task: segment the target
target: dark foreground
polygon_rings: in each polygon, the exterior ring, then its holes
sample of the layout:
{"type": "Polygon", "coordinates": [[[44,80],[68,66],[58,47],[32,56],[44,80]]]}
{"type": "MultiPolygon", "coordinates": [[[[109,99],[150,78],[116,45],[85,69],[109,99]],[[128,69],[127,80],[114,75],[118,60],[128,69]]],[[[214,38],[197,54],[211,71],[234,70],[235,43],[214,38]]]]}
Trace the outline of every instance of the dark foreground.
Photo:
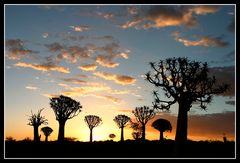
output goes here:
{"type": "MultiPolygon", "coordinates": [[[[164,142],[152,141],[140,142],[129,140],[124,142],[114,142],[110,141],[89,143],[87,142],[66,142],[62,143],[54,142],[38,142],[40,143],[18,141],[14,142],[5,142],[5,158],[173,158],[173,153],[174,141],[168,140],[164,142]]],[[[186,146],[187,154],[184,158],[235,158],[235,142],[211,142],[203,141],[197,142],[193,141],[189,141],[186,146]]]]}

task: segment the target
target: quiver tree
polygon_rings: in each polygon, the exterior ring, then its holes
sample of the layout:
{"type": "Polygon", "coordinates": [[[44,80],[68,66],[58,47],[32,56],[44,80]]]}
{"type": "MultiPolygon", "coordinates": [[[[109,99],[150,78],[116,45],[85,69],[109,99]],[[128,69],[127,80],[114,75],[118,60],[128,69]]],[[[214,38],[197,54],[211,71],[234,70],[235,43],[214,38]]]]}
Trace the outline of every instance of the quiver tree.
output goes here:
{"type": "Polygon", "coordinates": [[[33,115],[29,116],[28,122],[29,121],[28,125],[33,126],[34,130],[34,140],[35,142],[40,141],[40,137],[39,134],[38,129],[41,124],[47,124],[47,119],[43,116],[41,116],[41,113],[43,109],[41,109],[37,112],[39,113],[33,114],[31,110],[31,114],[33,115]]]}
{"type": "Polygon", "coordinates": [[[124,134],[123,130],[124,128],[130,120],[130,117],[129,117],[125,115],[117,115],[113,120],[121,130],[121,141],[124,141],[124,134]]]}
{"type": "Polygon", "coordinates": [[[41,131],[44,133],[45,137],[45,141],[47,142],[48,140],[48,136],[50,136],[50,135],[53,131],[53,129],[47,126],[42,128],[41,127],[41,131]]]}
{"type": "Polygon", "coordinates": [[[186,58],[169,58],[165,60],[161,60],[157,63],[151,62],[150,64],[152,71],[146,74],[146,80],[153,84],[155,86],[162,89],[167,99],[160,98],[160,96],[157,91],[153,91],[154,99],[153,105],[155,109],[165,110],[169,110],[171,105],[178,103],[178,115],[176,132],[175,141],[177,145],[184,146],[183,143],[187,141],[187,132],[188,112],[194,103],[200,104],[200,108],[204,110],[206,109],[206,104],[210,103],[212,99],[212,94],[219,94],[225,92],[229,87],[227,84],[217,85],[216,80],[214,76],[210,77],[207,63],[203,63],[194,61],[191,61],[186,58]]]}
{"type": "Polygon", "coordinates": [[[84,119],[90,130],[90,142],[92,142],[92,136],[93,128],[98,126],[102,123],[102,119],[99,117],[95,115],[86,115],[84,119]]]}
{"type": "Polygon", "coordinates": [[[65,124],[68,119],[71,119],[79,114],[81,111],[82,105],[81,107],[80,102],[78,102],[69,97],[61,95],[58,97],[56,97],[50,98],[50,105],[54,112],[56,117],[56,119],[59,123],[58,141],[64,141],[64,132],[65,124]]]}
{"type": "Polygon", "coordinates": [[[160,136],[159,140],[162,141],[164,140],[163,133],[166,131],[170,131],[171,133],[172,129],[172,126],[170,122],[168,120],[164,119],[159,119],[155,120],[152,124],[152,127],[156,129],[160,132],[160,136]]]}
{"type": "Polygon", "coordinates": [[[137,121],[141,124],[142,130],[142,140],[145,140],[145,136],[146,126],[147,122],[155,116],[155,114],[154,110],[149,108],[150,107],[144,106],[142,107],[136,107],[135,110],[132,111],[132,112],[136,118],[137,121]]]}
{"type": "Polygon", "coordinates": [[[140,123],[134,122],[131,121],[131,125],[130,123],[132,130],[133,128],[132,137],[136,140],[137,140],[141,139],[142,135],[142,127],[140,123]]]}

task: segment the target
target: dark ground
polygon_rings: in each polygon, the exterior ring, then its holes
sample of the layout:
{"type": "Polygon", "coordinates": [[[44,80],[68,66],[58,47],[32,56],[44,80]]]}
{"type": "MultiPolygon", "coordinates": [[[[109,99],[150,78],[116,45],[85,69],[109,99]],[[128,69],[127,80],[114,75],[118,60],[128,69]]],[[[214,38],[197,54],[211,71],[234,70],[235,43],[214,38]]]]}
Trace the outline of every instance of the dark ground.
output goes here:
{"type": "MultiPolygon", "coordinates": [[[[57,142],[42,142],[36,143],[29,141],[30,142],[18,141],[9,141],[5,142],[5,158],[173,158],[173,151],[174,141],[168,140],[164,142],[152,141],[140,142],[128,140],[124,142],[114,142],[110,141],[89,143],[87,142],[65,142],[61,143],[57,142]]],[[[215,142],[201,141],[197,142],[193,141],[188,141],[186,146],[187,154],[184,158],[235,158],[235,142],[228,142],[224,143],[219,141],[220,142],[215,142]]]]}

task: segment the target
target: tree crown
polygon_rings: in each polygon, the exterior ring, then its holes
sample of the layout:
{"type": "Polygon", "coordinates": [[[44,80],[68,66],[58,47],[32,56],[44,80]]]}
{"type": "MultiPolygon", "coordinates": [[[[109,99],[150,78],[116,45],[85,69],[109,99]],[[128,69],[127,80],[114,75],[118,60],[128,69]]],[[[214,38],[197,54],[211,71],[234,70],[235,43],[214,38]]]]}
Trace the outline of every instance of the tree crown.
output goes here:
{"type": "Polygon", "coordinates": [[[46,126],[46,127],[41,128],[42,133],[43,132],[45,136],[49,136],[53,131],[54,130],[50,127],[46,126]]]}
{"type": "Polygon", "coordinates": [[[150,107],[144,106],[142,107],[136,107],[135,110],[132,111],[132,112],[136,118],[137,121],[143,125],[146,125],[148,121],[154,117],[156,113],[155,114],[154,110],[149,108],[150,107]]]}
{"type": "Polygon", "coordinates": [[[205,110],[206,104],[211,102],[213,94],[219,94],[225,92],[229,87],[229,85],[225,84],[220,85],[216,85],[216,80],[214,76],[210,77],[209,75],[209,71],[207,63],[203,63],[194,61],[191,61],[186,58],[169,58],[165,60],[161,60],[157,63],[151,62],[150,65],[153,72],[149,71],[146,75],[146,80],[148,81],[157,87],[160,87],[164,91],[167,98],[171,98],[174,100],[165,101],[167,100],[160,100],[158,92],[154,90],[153,94],[155,99],[153,103],[154,108],[160,109],[164,109],[168,110],[172,104],[177,102],[184,101],[186,106],[189,108],[191,107],[193,102],[197,102],[200,103],[200,107],[205,110]]]}
{"type": "Polygon", "coordinates": [[[115,116],[116,117],[112,120],[118,125],[119,128],[125,127],[128,121],[129,122],[130,121],[130,117],[129,117],[125,115],[119,115],[115,116]]]}
{"type": "Polygon", "coordinates": [[[78,115],[81,111],[82,105],[81,107],[80,102],[78,102],[69,97],[61,95],[58,97],[54,97],[50,99],[50,105],[54,112],[56,117],[56,120],[61,121],[67,121],[65,120],[70,119],[78,115]]]}
{"type": "Polygon", "coordinates": [[[87,117],[86,115],[84,119],[86,123],[90,129],[94,129],[93,128],[98,126],[101,125],[102,121],[103,120],[99,117],[95,115],[87,115],[87,117]]]}
{"type": "Polygon", "coordinates": [[[168,120],[164,119],[158,119],[156,120],[152,123],[152,127],[158,130],[158,131],[165,132],[166,131],[170,131],[171,133],[172,127],[172,126],[170,122],[168,120]]]}
{"type": "Polygon", "coordinates": [[[37,127],[41,125],[42,124],[48,124],[48,122],[46,121],[48,121],[45,117],[41,115],[41,113],[43,109],[40,109],[38,112],[38,113],[33,114],[31,110],[31,114],[33,115],[29,116],[28,122],[29,121],[28,125],[33,126],[37,126],[37,127]]]}

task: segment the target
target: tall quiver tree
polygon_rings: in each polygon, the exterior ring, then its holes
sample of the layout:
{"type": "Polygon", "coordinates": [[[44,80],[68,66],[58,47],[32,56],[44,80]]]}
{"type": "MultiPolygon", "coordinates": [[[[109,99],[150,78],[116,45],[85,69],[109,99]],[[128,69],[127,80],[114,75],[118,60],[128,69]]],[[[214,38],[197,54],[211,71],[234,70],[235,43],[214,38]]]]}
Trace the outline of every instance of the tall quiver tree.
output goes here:
{"type": "Polygon", "coordinates": [[[124,134],[123,130],[124,128],[130,120],[130,117],[129,117],[125,115],[117,115],[113,120],[121,130],[121,141],[124,141],[124,134]]]}
{"type": "Polygon", "coordinates": [[[152,127],[156,129],[160,132],[160,136],[159,140],[161,141],[165,140],[164,139],[163,133],[166,131],[170,131],[171,133],[172,129],[172,126],[170,122],[168,120],[164,119],[158,119],[156,120],[152,123],[152,127]]]}
{"type": "Polygon", "coordinates": [[[48,138],[53,131],[53,129],[47,126],[42,128],[41,127],[41,131],[44,133],[45,137],[45,140],[47,143],[48,139],[48,138]]]}
{"type": "Polygon", "coordinates": [[[99,117],[95,115],[86,115],[84,119],[90,130],[90,142],[92,142],[93,138],[92,140],[92,136],[93,128],[98,126],[102,123],[102,119],[99,117]]]}
{"type": "Polygon", "coordinates": [[[178,114],[176,134],[175,138],[176,146],[178,151],[184,151],[180,148],[182,148],[187,140],[187,134],[188,112],[192,106],[193,103],[199,103],[201,108],[204,110],[206,109],[206,104],[210,103],[212,99],[212,94],[219,94],[224,92],[230,87],[226,84],[218,85],[217,86],[215,76],[210,77],[207,63],[203,63],[194,61],[191,61],[186,58],[169,58],[165,60],[160,60],[157,64],[151,61],[150,65],[152,70],[153,71],[146,74],[146,80],[153,84],[153,85],[162,89],[166,97],[170,100],[160,98],[160,96],[157,91],[153,92],[154,96],[154,100],[153,104],[155,108],[162,110],[169,110],[171,105],[178,103],[178,114]]]}
{"type": "Polygon", "coordinates": [[[56,117],[56,119],[59,123],[58,141],[64,141],[64,134],[65,124],[68,119],[71,119],[79,114],[81,111],[82,105],[81,107],[80,102],[78,102],[69,97],[61,95],[58,97],[56,97],[50,98],[50,105],[54,112],[56,117]]]}
{"type": "Polygon", "coordinates": [[[137,121],[141,124],[142,130],[142,140],[145,140],[145,137],[146,133],[145,135],[146,130],[146,126],[147,122],[155,116],[155,114],[154,110],[149,108],[150,107],[144,106],[142,107],[136,107],[135,110],[132,111],[132,112],[136,118],[137,121]]]}
{"type": "Polygon", "coordinates": [[[41,113],[43,109],[40,109],[38,112],[38,113],[33,114],[31,110],[31,114],[33,115],[29,116],[28,122],[29,121],[28,125],[33,126],[34,130],[34,141],[36,142],[40,141],[40,137],[39,134],[38,129],[41,124],[47,124],[47,119],[43,116],[41,116],[41,113]]]}

